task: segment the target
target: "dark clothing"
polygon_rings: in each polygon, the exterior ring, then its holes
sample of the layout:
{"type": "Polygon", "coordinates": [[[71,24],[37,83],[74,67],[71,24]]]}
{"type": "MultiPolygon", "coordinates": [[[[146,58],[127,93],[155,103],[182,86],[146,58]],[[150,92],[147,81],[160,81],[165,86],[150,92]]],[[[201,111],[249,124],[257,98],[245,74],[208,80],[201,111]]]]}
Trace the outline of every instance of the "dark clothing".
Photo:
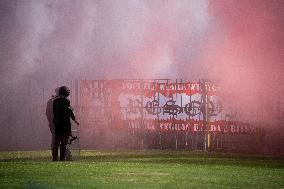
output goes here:
{"type": "Polygon", "coordinates": [[[55,128],[55,133],[58,134],[67,134],[71,135],[71,125],[70,118],[75,121],[75,117],[73,111],[72,111],[70,106],[70,102],[67,98],[61,97],[57,98],[53,101],[53,115],[54,113],[53,121],[55,128]]]}
{"type": "Polygon", "coordinates": [[[54,144],[52,149],[52,153],[53,161],[58,161],[58,148],[60,144],[60,161],[64,161],[65,159],[66,146],[68,142],[69,136],[69,135],[64,134],[66,135],[55,135],[55,139],[54,144]]]}
{"type": "Polygon", "coordinates": [[[73,112],[70,106],[70,102],[67,98],[61,97],[60,97],[53,100],[53,112],[54,118],[53,116],[53,121],[55,128],[55,139],[54,144],[52,150],[53,161],[57,161],[58,159],[58,148],[60,144],[60,160],[63,161],[65,160],[65,155],[66,147],[68,140],[68,139],[71,134],[71,125],[70,118],[75,121],[75,117],[73,112]]]}
{"type": "Polygon", "coordinates": [[[52,96],[48,101],[46,107],[46,111],[45,113],[48,121],[50,125],[51,126],[53,125],[53,127],[51,127],[50,128],[51,132],[55,132],[54,131],[53,116],[54,118],[53,113],[53,101],[57,98],[59,97],[57,96],[52,96]]]}
{"type": "Polygon", "coordinates": [[[52,140],[51,147],[51,149],[53,145],[55,140],[55,129],[53,121],[53,101],[57,98],[59,97],[57,96],[51,96],[53,97],[49,99],[47,103],[46,110],[46,116],[49,124],[49,128],[52,136],[52,140]]]}

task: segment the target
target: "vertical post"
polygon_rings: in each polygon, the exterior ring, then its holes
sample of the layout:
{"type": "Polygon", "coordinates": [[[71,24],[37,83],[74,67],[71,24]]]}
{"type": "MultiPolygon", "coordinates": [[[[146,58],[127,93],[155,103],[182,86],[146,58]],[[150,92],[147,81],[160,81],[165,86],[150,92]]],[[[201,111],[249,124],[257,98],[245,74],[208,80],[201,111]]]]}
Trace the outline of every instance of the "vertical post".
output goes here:
{"type": "MultiPolygon", "coordinates": [[[[8,136],[9,148],[6,150],[14,150],[13,147],[13,139],[12,141],[13,137],[13,132],[12,127],[15,125],[12,125],[12,113],[11,106],[9,106],[9,110],[8,121],[8,136]]],[[[11,104],[10,97],[9,99],[9,104],[11,104]]]]}
{"type": "Polygon", "coordinates": [[[45,115],[44,117],[46,109],[45,108],[45,104],[46,106],[45,101],[45,83],[43,79],[42,82],[42,113],[40,117],[40,121],[41,125],[44,125],[45,123],[45,115]]]}
{"type": "Polygon", "coordinates": [[[44,102],[45,96],[45,84],[43,79],[42,83],[43,81],[42,86],[42,108],[44,114],[45,108],[45,100],[44,102]]]}
{"type": "Polygon", "coordinates": [[[187,149],[188,143],[188,132],[186,130],[186,143],[185,144],[187,149]]]}
{"type": "Polygon", "coordinates": [[[176,151],[178,148],[178,144],[177,133],[175,133],[175,147],[176,151]]]}
{"type": "MultiPolygon", "coordinates": [[[[143,95],[140,95],[141,104],[138,103],[138,107],[140,112],[141,119],[140,126],[142,126],[142,149],[146,148],[145,147],[146,130],[144,122],[144,117],[143,113],[144,109],[143,108],[143,103],[144,105],[143,100],[144,100],[143,95]]],[[[138,81],[140,82],[140,88],[142,89],[144,88],[144,84],[143,80],[138,81]]]]}
{"type": "MultiPolygon", "coordinates": [[[[79,116],[79,121],[81,125],[81,123],[80,117],[81,111],[79,105],[79,84],[78,79],[75,79],[75,109],[77,117],[79,116]]],[[[78,146],[78,157],[80,157],[80,135],[79,137],[80,133],[80,125],[77,126],[78,146]]]]}
{"type": "MultiPolygon", "coordinates": [[[[160,129],[160,121],[159,112],[157,115],[157,119],[159,130],[159,139],[160,149],[162,149],[162,135],[160,129]]],[[[158,89],[158,98],[157,96],[158,100],[158,106],[160,109],[160,94],[158,89]]],[[[154,87],[156,90],[156,80],[154,80],[154,87]]],[[[154,101],[155,99],[156,95],[155,97],[156,93],[154,96],[154,101]]],[[[157,83],[161,83],[159,81],[159,79],[157,83]]]]}
{"type": "Polygon", "coordinates": [[[79,91],[78,86],[78,79],[75,79],[75,109],[78,113],[78,103],[79,105],[78,100],[78,98],[79,94],[78,96],[79,91]]]}
{"type": "Polygon", "coordinates": [[[204,151],[207,151],[208,149],[208,118],[208,98],[207,89],[206,80],[201,80],[200,83],[202,95],[202,110],[203,118],[203,122],[204,132],[203,130],[204,136],[204,151]]]}
{"type": "MultiPolygon", "coordinates": [[[[190,105],[192,102],[192,83],[191,81],[189,86],[190,92],[189,90],[190,93],[190,105]]],[[[193,143],[193,132],[190,133],[191,146],[191,150],[195,149],[194,148],[193,143]]],[[[189,121],[190,124],[188,125],[192,124],[192,119],[193,121],[194,117],[190,115],[188,115],[189,121]]]]}
{"type": "MultiPolygon", "coordinates": [[[[33,110],[32,105],[31,101],[32,103],[31,96],[31,82],[33,81],[29,80],[28,89],[28,100],[30,116],[30,132],[34,133],[33,122],[33,110]]],[[[30,140],[33,140],[28,142],[31,142],[31,144],[34,139],[35,140],[37,139],[31,137],[30,140]]]]}
{"type": "Polygon", "coordinates": [[[162,149],[162,136],[160,131],[159,133],[159,139],[160,149],[162,149]]]}
{"type": "Polygon", "coordinates": [[[210,137],[209,128],[210,130],[209,126],[210,118],[209,106],[210,98],[208,94],[209,87],[207,86],[209,85],[205,85],[206,95],[206,129],[207,141],[206,145],[207,143],[207,150],[209,149],[210,145],[210,137]]]}

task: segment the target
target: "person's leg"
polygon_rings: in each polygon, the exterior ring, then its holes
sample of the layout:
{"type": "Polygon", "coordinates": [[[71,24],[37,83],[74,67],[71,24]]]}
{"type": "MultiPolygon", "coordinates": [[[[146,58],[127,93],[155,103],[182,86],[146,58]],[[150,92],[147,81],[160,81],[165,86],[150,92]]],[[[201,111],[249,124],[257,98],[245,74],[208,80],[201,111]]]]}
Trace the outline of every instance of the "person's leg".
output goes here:
{"type": "Polygon", "coordinates": [[[55,133],[52,133],[52,140],[51,145],[51,149],[53,149],[53,147],[55,144],[55,133]]]}
{"type": "Polygon", "coordinates": [[[55,128],[53,123],[49,123],[49,126],[52,137],[51,148],[52,150],[54,143],[55,145],[55,128]]]}
{"type": "Polygon", "coordinates": [[[60,146],[60,161],[65,161],[66,147],[66,146],[68,142],[69,135],[64,135],[63,137],[62,135],[60,146]]]}
{"type": "Polygon", "coordinates": [[[54,135],[54,144],[52,146],[52,155],[53,161],[58,161],[58,148],[60,143],[60,139],[61,137],[57,135],[54,135]]]}

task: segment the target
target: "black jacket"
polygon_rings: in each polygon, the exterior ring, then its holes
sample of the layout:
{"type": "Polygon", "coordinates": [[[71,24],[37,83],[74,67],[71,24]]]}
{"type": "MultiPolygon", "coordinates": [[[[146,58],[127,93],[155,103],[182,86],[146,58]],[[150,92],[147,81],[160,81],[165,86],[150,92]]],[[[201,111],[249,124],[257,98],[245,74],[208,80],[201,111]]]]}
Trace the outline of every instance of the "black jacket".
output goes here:
{"type": "Polygon", "coordinates": [[[70,102],[67,98],[61,97],[57,98],[53,101],[53,112],[54,118],[53,116],[53,121],[55,128],[55,133],[58,134],[66,134],[70,135],[71,133],[71,125],[70,118],[73,120],[75,120],[75,116],[70,106],[70,102]]]}

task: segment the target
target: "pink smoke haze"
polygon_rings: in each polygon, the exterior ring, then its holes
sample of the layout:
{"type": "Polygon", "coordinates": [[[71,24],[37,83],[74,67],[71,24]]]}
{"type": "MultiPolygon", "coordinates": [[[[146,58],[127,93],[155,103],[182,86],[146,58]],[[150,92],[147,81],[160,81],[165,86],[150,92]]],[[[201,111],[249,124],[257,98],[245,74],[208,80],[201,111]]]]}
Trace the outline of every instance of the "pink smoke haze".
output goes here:
{"type": "Polygon", "coordinates": [[[284,56],[283,23],[283,1],[231,1],[221,2],[219,1],[211,4],[209,11],[216,21],[215,30],[209,38],[202,56],[202,63],[208,66],[208,76],[220,81],[221,87],[224,91],[223,94],[228,98],[239,107],[252,109],[254,111],[263,111],[262,119],[269,123],[275,119],[270,106],[275,106],[275,103],[283,102],[281,97],[284,91],[284,78],[283,74],[284,68],[283,60],[284,56]]]}
{"type": "MultiPolygon", "coordinates": [[[[0,111],[2,123],[6,123],[15,116],[20,117],[25,112],[29,112],[28,103],[39,101],[40,107],[44,107],[41,99],[46,99],[47,95],[40,97],[41,92],[27,91],[27,87],[32,81],[38,84],[43,80],[45,88],[49,88],[49,94],[60,84],[68,84],[73,79],[157,79],[161,78],[194,80],[202,78],[214,81],[221,89],[220,95],[227,103],[237,107],[239,111],[249,109],[253,112],[263,111],[259,114],[262,122],[272,123],[277,114],[275,105],[283,105],[284,83],[284,1],[280,0],[175,0],[168,1],[160,0],[121,0],[97,1],[89,0],[83,1],[69,0],[53,1],[45,0],[31,1],[1,0],[0,5],[0,46],[1,102],[0,111]],[[35,96],[32,100],[27,97],[31,94],[35,96]]],[[[17,129],[21,134],[24,129],[19,123],[17,129]]],[[[30,119],[26,117],[18,120],[20,123],[30,119]]]]}

